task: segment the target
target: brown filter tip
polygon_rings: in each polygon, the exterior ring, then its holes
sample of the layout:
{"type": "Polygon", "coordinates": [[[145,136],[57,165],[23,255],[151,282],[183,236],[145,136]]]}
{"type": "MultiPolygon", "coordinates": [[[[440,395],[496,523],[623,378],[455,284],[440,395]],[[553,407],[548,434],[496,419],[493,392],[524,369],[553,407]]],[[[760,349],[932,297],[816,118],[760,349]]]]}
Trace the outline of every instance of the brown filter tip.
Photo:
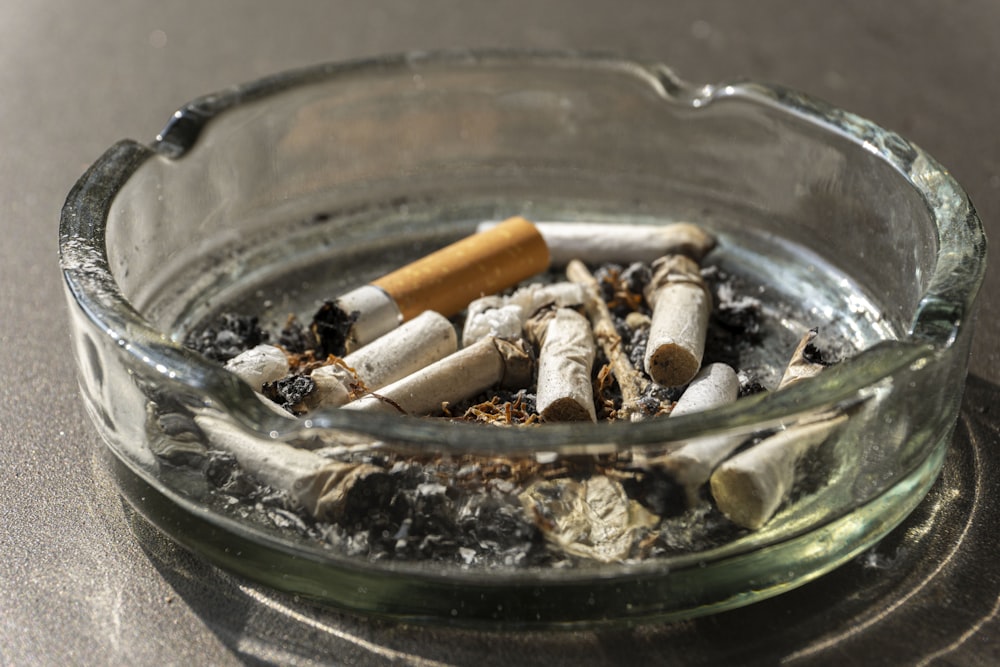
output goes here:
{"type": "Polygon", "coordinates": [[[474,299],[506,289],[527,278],[547,270],[550,262],[548,247],[534,224],[521,217],[513,217],[486,231],[471,235],[376,280],[372,284],[382,289],[392,297],[406,321],[427,310],[434,310],[448,317],[457,314],[474,299]]]}

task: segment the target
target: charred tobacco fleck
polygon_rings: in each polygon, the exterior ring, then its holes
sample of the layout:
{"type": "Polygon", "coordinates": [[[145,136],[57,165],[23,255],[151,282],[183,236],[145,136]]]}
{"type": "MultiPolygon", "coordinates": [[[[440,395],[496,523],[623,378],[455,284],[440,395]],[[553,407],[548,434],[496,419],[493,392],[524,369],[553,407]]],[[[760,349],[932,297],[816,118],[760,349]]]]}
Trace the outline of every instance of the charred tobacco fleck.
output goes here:
{"type": "Polygon", "coordinates": [[[257,497],[260,493],[259,484],[249,475],[240,468],[234,456],[225,452],[213,451],[208,454],[204,469],[205,474],[210,483],[226,494],[238,497],[257,497]]]}
{"type": "Polygon", "coordinates": [[[835,363],[826,353],[813,343],[809,343],[803,350],[803,359],[808,362],[825,366],[831,365],[835,363]]]}
{"type": "Polygon", "coordinates": [[[266,397],[295,413],[305,398],[315,390],[315,382],[311,377],[304,375],[293,375],[274,382],[263,384],[262,392],[266,397]]]}
{"type": "Polygon", "coordinates": [[[637,262],[627,267],[621,274],[621,281],[627,291],[636,295],[642,295],[645,289],[652,277],[652,273],[648,264],[637,262]]]}

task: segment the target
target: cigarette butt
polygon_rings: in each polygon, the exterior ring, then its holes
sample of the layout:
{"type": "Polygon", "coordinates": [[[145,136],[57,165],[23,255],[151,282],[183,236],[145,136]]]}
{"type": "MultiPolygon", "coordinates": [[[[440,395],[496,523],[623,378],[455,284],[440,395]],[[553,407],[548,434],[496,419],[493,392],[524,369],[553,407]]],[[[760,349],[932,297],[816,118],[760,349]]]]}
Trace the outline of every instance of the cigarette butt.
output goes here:
{"type": "Polygon", "coordinates": [[[314,370],[309,374],[315,384],[315,390],[306,398],[306,407],[310,410],[331,407],[339,407],[348,403],[352,400],[351,392],[352,384],[358,381],[347,367],[336,364],[331,364],[314,370]]]}
{"type": "MultiPolygon", "coordinates": [[[[699,262],[715,245],[716,239],[700,227],[690,223],[674,223],[663,225],[645,225],[578,222],[535,222],[536,226],[549,247],[552,265],[565,266],[573,258],[590,264],[643,262],[649,263],[664,255],[673,254],[683,254],[699,262]]],[[[477,228],[482,231],[494,227],[496,222],[483,222],[477,228]]]]}
{"type": "Polygon", "coordinates": [[[485,338],[470,346],[462,349],[420,370],[386,386],[374,394],[368,394],[345,406],[341,409],[394,414],[425,415],[440,413],[443,403],[458,403],[496,386],[525,387],[531,378],[531,358],[515,343],[494,338],[485,338]]]}
{"type": "Polygon", "coordinates": [[[434,310],[448,317],[458,313],[477,297],[498,292],[547,269],[550,262],[549,251],[541,235],[532,223],[520,217],[513,217],[485,232],[474,234],[376,280],[372,284],[386,292],[396,303],[405,321],[427,310],[434,310]]]}
{"type": "Polygon", "coordinates": [[[711,297],[701,277],[697,263],[681,255],[669,255],[653,264],[653,277],[645,291],[646,300],[654,307],[644,362],[647,374],[657,383],[666,387],[680,386],[690,381],[698,372],[703,357],[711,307],[711,297]]]}
{"type": "Polygon", "coordinates": [[[673,417],[714,408],[734,402],[738,397],[740,386],[739,379],[735,371],[729,366],[723,363],[711,363],[700,370],[678,400],[670,414],[673,417]]]}
{"type": "Polygon", "coordinates": [[[509,304],[504,297],[496,295],[489,295],[472,301],[468,308],[462,334],[462,346],[468,346],[485,337],[494,336],[506,338],[513,338],[521,335],[524,324],[524,314],[522,309],[519,305],[509,304]]]}
{"type": "Polygon", "coordinates": [[[584,316],[569,308],[559,308],[549,320],[541,336],[542,342],[539,358],[536,408],[544,421],[596,421],[591,373],[596,352],[596,346],[589,322],[584,316]]]}
{"type": "Polygon", "coordinates": [[[710,477],[711,492],[720,510],[737,525],[753,530],[761,528],[773,515],[788,495],[795,481],[795,466],[804,455],[826,440],[835,427],[847,420],[847,415],[839,414],[793,425],[764,440],[721,464],[710,477]]]}
{"type": "Polygon", "coordinates": [[[458,348],[455,328],[446,317],[436,311],[425,311],[399,328],[377,339],[370,344],[346,356],[344,360],[347,365],[355,369],[359,376],[370,390],[379,389],[455,352],[458,348]]]}
{"type": "Polygon", "coordinates": [[[267,485],[286,492],[301,503],[317,519],[332,519],[338,516],[355,481],[381,470],[370,464],[332,461],[310,451],[297,448],[284,443],[264,439],[245,432],[221,417],[208,413],[194,416],[195,422],[205,434],[213,448],[228,452],[235,457],[240,467],[267,485]]]}

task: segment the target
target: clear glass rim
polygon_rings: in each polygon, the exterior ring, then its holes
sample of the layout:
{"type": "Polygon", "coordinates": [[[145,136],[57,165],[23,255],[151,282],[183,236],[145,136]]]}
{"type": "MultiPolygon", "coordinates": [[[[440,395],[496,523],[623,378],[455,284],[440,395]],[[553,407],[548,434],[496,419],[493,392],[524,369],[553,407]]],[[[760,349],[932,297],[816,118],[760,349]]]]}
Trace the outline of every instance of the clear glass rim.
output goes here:
{"type": "Polygon", "coordinates": [[[181,107],[149,147],[128,139],[116,143],[87,170],[71,191],[61,212],[60,257],[64,278],[72,300],[96,328],[117,341],[132,363],[163,379],[164,384],[195,392],[251,433],[280,440],[311,438],[323,431],[359,434],[376,440],[427,447],[441,453],[522,455],[545,451],[567,454],[597,454],[739,429],[767,427],[811,411],[857,400],[860,391],[904,368],[931,362],[950,348],[962,328],[971,325],[974,301],[985,272],[986,241],[981,222],[968,197],[949,173],[919,147],[869,121],[798,92],[771,85],[741,81],[696,86],[680,79],[665,65],[591,54],[494,51],[409,53],[297,69],[204,96],[181,107]],[[327,410],[298,419],[283,419],[258,402],[251,389],[219,365],[171,340],[137,312],[120,291],[109,268],[104,235],[115,196],[140,166],[155,155],[176,160],[194,145],[204,127],[232,109],[294,89],[344,77],[395,70],[416,73],[430,67],[488,69],[492,64],[611,70],[645,81],[668,104],[701,108],[720,98],[739,98],[775,107],[853,142],[892,166],[920,196],[936,226],[938,249],[933,272],[905,337],[880,343],[816,377],[784,391],[744,399],[726,407],[667,420],[589,425],[550,425],[535,429],[489,429],[476,425],[327,410]]]}

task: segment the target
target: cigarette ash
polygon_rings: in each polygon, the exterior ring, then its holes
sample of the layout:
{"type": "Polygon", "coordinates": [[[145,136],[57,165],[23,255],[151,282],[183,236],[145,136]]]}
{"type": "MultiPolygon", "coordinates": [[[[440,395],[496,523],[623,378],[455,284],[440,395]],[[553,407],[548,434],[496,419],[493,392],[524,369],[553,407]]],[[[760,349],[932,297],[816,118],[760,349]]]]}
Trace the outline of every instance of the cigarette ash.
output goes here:
{"type": "Polygon", "coordinates": [[[191,332],[184,341],[185,345],[200,352],[214,361],[224,362],[255,346],[268,341],[270,335],[259,326],[258,316],[252,315],[243,315],[231,313],[223,313],[206,327],[191,332]]]}
{"type": "MultiPolygon", "coordinates": [[[[739,277],[728,273],[716,266],[705,266],[700,273],[712,293],[714,305],[709,321],[709,327],[706,340],[706,350],[704,363],[721,362],[749,374],[744,360],[748,353],[764,341],[764,329],[762,325],[763,306],[760,300],[749,295],[749,291],[739,277]]],[[[748,384],[758,381],[748,377],[748,384]]]]}
{"type": "Polygon", "coordinates": [[[211,450],[207,454],[200,467],[212,491],[209,495],[210,507],[265,529],[276,529],[286,534],[290,531],[299,537],[313,541],[322,540],[324,533],[323,527],[315,522],[287,493],[262,484],[252,475],[241,469],[233,455],[227,452],[211,450]]]}
{"type": "Polygon", "coordinates": [[[211,507],[268,530],[276,530],[348,555],[373,560],[403,560],[449,562],[464,567],[508,566],[512,567],[551,566],[555,559],[546,549],[541,532],[527,517],[518,496],[537,464],[494,461],[448,460],[407,460],[390,457],[362,456],[357,460],[376,465],[380,471],[364,476],[349,489],[339,520],[335,523],[316,521],[286,493],[272,489],[239,468],[233,456],[225,452],[209,451],[201,467],[210,487],[211,507]]]}

